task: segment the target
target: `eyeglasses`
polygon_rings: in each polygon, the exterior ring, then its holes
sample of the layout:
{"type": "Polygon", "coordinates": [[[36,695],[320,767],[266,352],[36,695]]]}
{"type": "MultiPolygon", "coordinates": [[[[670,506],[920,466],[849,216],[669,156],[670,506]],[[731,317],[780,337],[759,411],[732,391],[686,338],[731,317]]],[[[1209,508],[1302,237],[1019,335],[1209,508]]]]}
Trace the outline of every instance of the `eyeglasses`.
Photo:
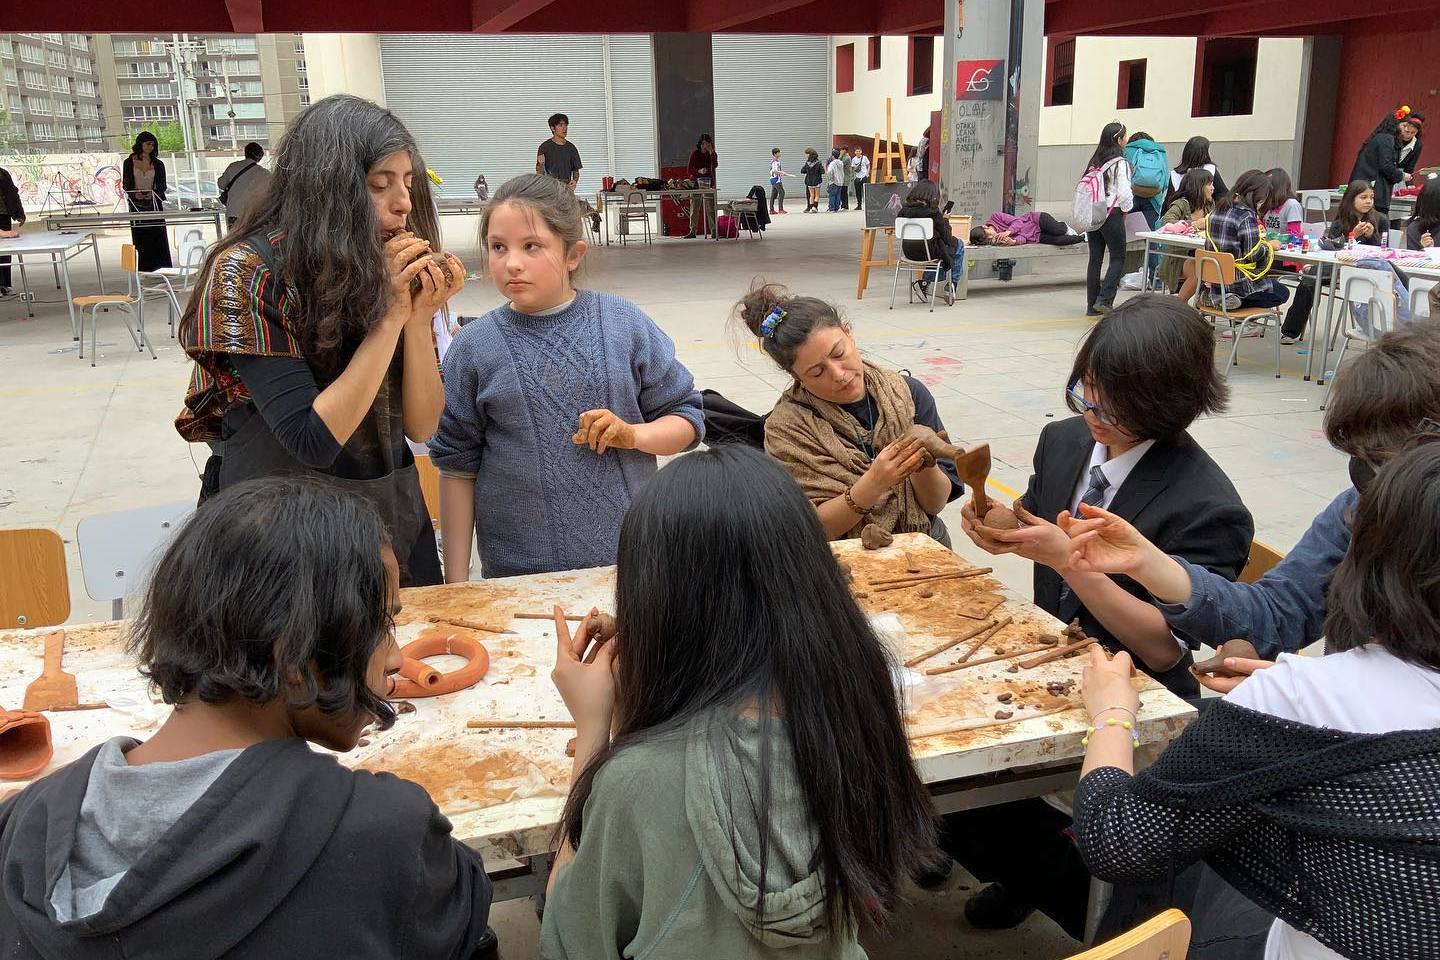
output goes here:
{"type": "Polygon", "coordinates": [[[1079,381],[1074,381],[1067,388],[1067,397],[1070,401],[1071,409],[1078,413],[1093,413],[1098,421],[1105,426],[1120,427],[1119,421],[1112,415],[1105,412],[1101,406],[1086,399],[1079,381]]]}

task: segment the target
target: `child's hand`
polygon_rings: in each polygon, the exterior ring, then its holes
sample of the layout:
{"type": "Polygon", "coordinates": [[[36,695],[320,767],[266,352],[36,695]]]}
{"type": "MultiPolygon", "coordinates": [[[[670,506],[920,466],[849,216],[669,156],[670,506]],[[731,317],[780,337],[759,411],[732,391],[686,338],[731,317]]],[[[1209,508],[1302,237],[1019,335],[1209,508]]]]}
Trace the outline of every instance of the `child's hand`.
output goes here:
{"type": "Polygon", "coordinates": [[[557,643],[555,667],[552,672],[552,680],[575,721],[578,737],[610,729],[615,697],[613,666],[615,655],[615,642],[598,641],[589,659],[585,659],[585,648],[590,642],[591,618],[595,613],[586,616],[572,638],[562,607],[554,606],[557,643]]]}
{"type": "Polygon", "coordinates": [[[608,409],[598,409],[585,412],[581,415],[577,431],[571,441],[578,445],[588,445],[596,454],[603,455],[608,449],[634,449],[636,445],[636,428],[608,409]]]}

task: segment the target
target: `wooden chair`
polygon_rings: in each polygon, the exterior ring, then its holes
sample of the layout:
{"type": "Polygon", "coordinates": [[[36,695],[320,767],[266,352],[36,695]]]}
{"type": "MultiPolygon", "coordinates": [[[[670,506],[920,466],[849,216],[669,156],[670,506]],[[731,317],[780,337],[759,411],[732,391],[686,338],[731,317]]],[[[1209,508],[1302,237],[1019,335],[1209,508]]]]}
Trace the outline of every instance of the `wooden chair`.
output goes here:
{"type": "Polygon", "coordinates": [[[1284,555],[1257,539],[1252,541],[1247,562],[1239,577],[1239,582],[1249,584],[1259,580],[1283,559],[1284,555]]]}
{"type": "Polygon", "coordinates": [[[133,244],[123,244],[121,254],[121,266],[127,277],[127,291],[123,294],[105,294],[73,297],[73,304],[80,309],[80,338],[79,357],[84,358],[84,328],[86,311],[89,311],[91,326],[91,366],[95,366],[98,353],[98,313],[102,308],[107,310],[114,308],[127,314],[133,322],[127,322],[126,329],[139,351],[149,350],[153,360],[158,358],[145,330],[143,303],[144,292],[140,283],[137,252],[133,244]]]}
{"type": "Polygon", "coordinates": [[[1234,255],[1208,250],[1197,250],[1194,255],[1199,279],[1197,306],[1201,314],[1207,317],[1224,319],[1230,325],[1233,340],[1231,353],[1223,374],[1227,377],[1231,366],[1236,365],[1239,346],[1246,330],[1252,324],[1258,325],[1264,337],[1266,321],[1273,322],[1277,329],[1275,341],[1275,377],[1280,378],[1280,338],[1278,334],[1281,318],[1279,307],[1243,307],[1232,310],[1226,308],[1224,303],[1237,276],[1234,255]],[[1206,284],[1219,288],[1218,304],[1210,302],[1206,284]]]}
{"type": "Polygon", "coordinates": [[[1191,936],[1191,923],[1184,913],[1177,909],[1169,909],[1141,925],[1115,938],[1082,953],[1071,956],[1068,960],[1186,960],[1191,936]]]}
{"type": "Polygon", "coordinates": [[[428,455],[416,455],[415,462],[424,500],[434,528],[438,530],[440,526],[439,513],[439,490],[440,474],[428,455]]]}
{"type": "Polygon", "coordinates": [[[63,540],[54,531],[46,529],[0,529],[0,628],[32,628],[60,624],[68,620],[71,605],[63,540]]]}

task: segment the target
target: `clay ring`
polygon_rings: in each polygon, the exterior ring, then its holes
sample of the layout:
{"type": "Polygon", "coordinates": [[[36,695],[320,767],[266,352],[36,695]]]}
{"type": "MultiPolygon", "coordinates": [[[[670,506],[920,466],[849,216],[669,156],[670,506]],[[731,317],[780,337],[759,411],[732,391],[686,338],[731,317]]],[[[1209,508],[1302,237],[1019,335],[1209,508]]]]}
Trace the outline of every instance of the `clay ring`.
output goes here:
{"type": "Polygon", "coordinates": [[[443,695],[467,688],[480,681],[487,674],[490,663],[488,652],[480,642],[464,636],[434,634],[421,637],[402,648],[402,667],[400,675],[391,680],[390,697],[417,698],[443,695]],[[465,657],[468,662],[460,669],[447,673],[440,673],[420,662],[423,658],[447,654],[465,657]],[[429,672],[437,675],[435,680],[429,681],[429,672]]]}

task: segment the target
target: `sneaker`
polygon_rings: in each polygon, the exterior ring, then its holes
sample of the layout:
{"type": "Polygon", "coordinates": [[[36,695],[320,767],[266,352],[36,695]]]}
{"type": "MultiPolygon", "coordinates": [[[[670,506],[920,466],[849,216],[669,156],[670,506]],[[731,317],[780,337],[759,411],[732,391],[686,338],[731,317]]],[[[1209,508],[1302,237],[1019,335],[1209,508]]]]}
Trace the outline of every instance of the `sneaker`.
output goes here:
{"type": "Polygon", "coordinates": [[[929,297],[929,284],[924,281],[914,281],[912,284],[912,289],[919,298],[928,301],[929,297]]]}
{"type": "MultiPolygon", "coordinates": [[[[1243,339],[1256,338],[1263,336],[1263,331],[1257,324],[1251,324],[1246,326],[1242,335],[1243,339]]],[[[1229,328],[1221,331],[1221,338],[1227,340],[1233,340],[1235,336],[1235,332],[1234,328],[1229,328]]]]}
{"type": "Polygon", "coordinates": [[[779,210],[772,212],[776,215],[784,215],[789,212],[783,209],[779,210]]]}
{"type": "Polygon", "coordinates": [[[1112,304],[1097,301],[1090,307],[1090,315],[1104,315],[1109,313],[1113,308],[1112,304]]]}
{"type": "Polygon", "coordinates": [[[944,300],[947,306],[952,306],[955,302],[955,286],[953,282],[947,282],[941,291],[944,300]]]}
{"type": "Polygon", "coordinates": [[[967,901],[964,907],[965,917],[972,927],[985,930],[1001,930],[1015,928],[1033,912],[1034,907],[1021,901],[1002,884],[992,883],[967,901]]]}
{"type": "Polygon", "coordinates": [[[1292,345],[1300,341],[1300,337],[1296,336],[1282,335],[1280,341],[1281,345],[1292,345]]]}
{"type": "Polygon", "coordinates": [[[943,862],[926,870],[915,877],[915,883],[923,889],[930,890],[937,890],[945,884],[953,872],[954,863],[953,859],[946,857],[943,862]]]}

